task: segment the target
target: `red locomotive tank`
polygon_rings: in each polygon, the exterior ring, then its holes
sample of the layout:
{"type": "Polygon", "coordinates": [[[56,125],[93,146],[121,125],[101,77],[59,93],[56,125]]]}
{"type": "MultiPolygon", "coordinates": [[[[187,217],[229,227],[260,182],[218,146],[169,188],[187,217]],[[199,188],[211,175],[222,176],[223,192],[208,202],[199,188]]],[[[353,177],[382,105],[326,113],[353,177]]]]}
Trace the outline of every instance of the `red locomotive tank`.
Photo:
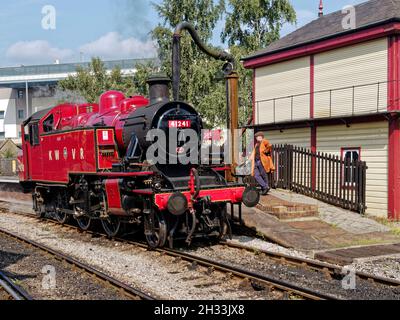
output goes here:
{"type": "MultiPolygon", "coordinates": [[[[169,101],[168,80],[165,76],[157,76],[149,80],[150,99],[141,96],[127,97],[119,91],[106,91],[99,99],[99,104],[64,104],[33,114],[22,126],[23,153],[19,159],[21,184],[27,192],[32,192],[35,212],[38,216],[51,215],[61,223],[65,223],[73,217],[82,230],[88,230],[93,220],[100,220],[106,233],[111,237],[115,236],[124,228],[141,228],[151,248],[164,246],[168,240],[171,247],[175,239],[183,238],[190,244],[193,237],[206,235],[224,237],[230,228],[227,216],[227,204],[245,204],[252,207],[258,203],[259,195],[257,191],[242,184],[227,183],[215,167],[172,163],[149,163],[146,153],[151,144],[146,138],[150,130],[155,129],[165,132],[169,138],[171,128],[181,133],[193,129],[199,137],[202,129],[201,117],[193,107],[183,102],[169,101]]],[[[178,143],[177,147],[180,151],[184,146],[178,143]]]]}

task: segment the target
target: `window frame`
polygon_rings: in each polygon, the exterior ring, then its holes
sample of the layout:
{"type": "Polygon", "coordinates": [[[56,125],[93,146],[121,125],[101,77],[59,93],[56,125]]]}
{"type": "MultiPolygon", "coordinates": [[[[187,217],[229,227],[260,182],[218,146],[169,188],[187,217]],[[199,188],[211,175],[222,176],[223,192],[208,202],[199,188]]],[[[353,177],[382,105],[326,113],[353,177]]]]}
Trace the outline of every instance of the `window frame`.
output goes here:
{"type": "MultiPolygon", "coordinates": [[[[344,162],[342,166],[342,173],[341,177],[342,183],[341,182],[342,188],[349,188],[347,189],[356,188],[357,186],[357,182],[351,182],[345,181],[345,169],[346,171],[345,164],[345,156],[347,152],[358,152],[358,157],[359,155],[358,161],[362,161],[362,151],[361,153],[362,148],[360,147],[342,147],[341,150],[341,160],[344,162]]],[[[350,177],[353,178],[353,176],[350,177]]]]}
{"type": "Polygon", "coordinates": [[[17,109],[18,118],[19,120],[23,120],[25,117],[25,110],[21,109],[19,109],[18,111],[17,109]],[[20,118],[20,112],[24,113],[23,114],[22,118],[21,116],[20,118]]]}
{"type": "Polygon", "coordinates": [[[0,112],[0,120],[4,120],[5,118],[5,112],[6,111],[2,110],[0,112]],[[2,113],[2,117],[1,115],[2,113]]]}
{"type": "Polygon", "coordinates": [[[39,123],[33,123],[29,125],[29,133],[30,141],[31,146],[39,146],[40,144],[40,136],[39,127],[39,123]]]}

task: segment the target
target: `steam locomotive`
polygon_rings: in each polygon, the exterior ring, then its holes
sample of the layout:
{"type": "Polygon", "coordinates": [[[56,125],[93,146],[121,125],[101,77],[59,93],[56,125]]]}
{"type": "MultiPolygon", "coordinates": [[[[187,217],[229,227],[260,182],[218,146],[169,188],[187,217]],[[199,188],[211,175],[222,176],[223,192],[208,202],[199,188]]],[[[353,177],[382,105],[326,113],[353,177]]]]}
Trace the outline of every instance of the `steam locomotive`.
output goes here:
{"type": "MultiPolygon", "coordinates": [[[[172,129],[179,135],[189,129],[201,136],[203,122],[195,108],[184,102],[169,100],[169,78],[159,75],[148,80],[150,99],[141,96],[125,97],[121,92],[109,91],[100,96],[99,104],[63,104],[34,114],[22,124],[23,151],[19,156],[20,182],[26,193],[32,193],[34,211],[37,216],[51,215],[62,225],[74,218],[81,230],[89,230],[93,221],[99,220],[108,236],[115,237],[124,231],[135,230],[143,232],[150,247],[173,246],[176,239],[184,239],[189,245],[195,237],[203,236],[223,238],[230,233],[230,224],[227,213],[227,204],[244,204],[251,207],[258,203],[259,197],[257,190],[243,184],[227,182],[224,175],[224,164],[218,167],[210,165],[176,163],[169,160],[165,163],[151,163],[147,158],[147,154],[152,145],[148,138],[149,130],[159,130],[166,133],[167,140],[175,139],[170,133],[172,129]]],[[[172,150],[168,141],[164,147],[167,155],[184,150],[184,141],[178,140],[172,150]]]]}

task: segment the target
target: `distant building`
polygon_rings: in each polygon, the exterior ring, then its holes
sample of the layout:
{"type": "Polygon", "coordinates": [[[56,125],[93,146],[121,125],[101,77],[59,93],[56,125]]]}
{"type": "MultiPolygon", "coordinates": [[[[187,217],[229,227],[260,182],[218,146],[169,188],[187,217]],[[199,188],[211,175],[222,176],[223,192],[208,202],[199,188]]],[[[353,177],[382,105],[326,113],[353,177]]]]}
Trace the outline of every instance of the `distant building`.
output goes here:
{"type": "MultiPolygon", "coordinates": [[[[400,219],[400,60],[400,0],[373,0],[355,6],[356,22],[356,29],[346,29],[343,21],[347,19],[347,14],[340,11],[320,17],[303,27],[273,43],[268,47],[244,59],[245,68],[254,70],[254,122],[256,130],[263,131],[271,142],[278,144],[290,144],[311,149],[314,151],[337,155],[345,159],[366,161],[368,166],[366,192],[367,214],[396,219],[400,219]]],[[[351,188],[351,184],[344,181],[343,188],[351,188]]],[[[318,182],[318,174],[311,177],[318,182]]]]}
{"type": "MultiPolygon", "coordinates": [[[[76,73],[77,66],[88,66],[88,63],[56,64],[50,65],[42,65],[0,68],[0,142],[5,139],[9,138],[19,143],[21,137],[20,124],[32,114],[40,110],[56,105],[59,98],[55,95],[57,83],[61,80],[76,73]]],[[[149,60],[143,60],[131,59],[129,60],[106,61],[105,65],[108,70],[111,70],[119,65],[125,75],[132,75],[135,73],[137,64],[149,60]]]]}
{"type": "Polygon", "coordinates": [[[22,149],[10,139],[5,139],[7,140],[0,141],[0,159],[9,158],[16,158],[18,154],[18,152],[22,149]]]}

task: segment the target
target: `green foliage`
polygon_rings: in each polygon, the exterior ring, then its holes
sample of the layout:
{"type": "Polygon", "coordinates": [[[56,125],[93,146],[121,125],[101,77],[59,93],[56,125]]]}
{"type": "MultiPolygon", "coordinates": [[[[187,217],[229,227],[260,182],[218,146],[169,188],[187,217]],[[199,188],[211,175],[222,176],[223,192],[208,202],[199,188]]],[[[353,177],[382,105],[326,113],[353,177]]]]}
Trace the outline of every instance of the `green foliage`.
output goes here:
{"type": "Polygon", "coordinates": [[[230,46],[235,45],[240,45],[250,52],[266,47],[272,42],[279,39],[281,29],[284,23],[296,23],[296,13],[289,0],[228,0],[230,9],[231,9],[227,14],[227,18],[225,24],[225,28],[221,36],[223,41],[227,41],[230,46]]]}
{"type": "Polygon", "coordinates": [[[6,159],[12,159],[16,157],[16,153],[10,149],[7,149],[3,154],[3,158],[6,159]]]}
{"type": "MultiPolygon", "coordinates": [[[[222,42],[229,44],[229,50],[236,58],[238,62],[237,66],[240,82],[239,94],[240,100],[240,124],[245,126],[252,114],[252,71],[244,69],[243,65],[239,62],[241,58],[256,50],[263,48],[279,37],[282,26],[285,22],[293,23],[296,19],[295,11],[288,0],[217,0],[164,0],[159,4],[153,4],[161,21],[150,34],[158,47],[159,66],[152,63],[143,64],[138,66],[134,79],[123,76],[118,68],[107,74],[101,59],[95,58],[87,69],[79,68],[76,76],[71,76],[59,83],[59,88],[66,92],[77,92],[90,103],[97,102],[98,97],[106,90],[119,90],[128,95],[135,94],[148,95],[146,82],[150,74],[161,71],[172,77],[172,39],[173,31],[180,22],[187,21],[195,25],[202,41],[206,43],[210,43],[219,23],[225,19],[224,29],[221,35],[222,42]]],[[[225,81],[221,70],[223,63],[205,55],[199,49],[185,31],[181,40],[181,76],[180,99],[188,102],[195,106],[205,120],[205,125],[210,128],[226,125],[226,102],[225,81]]]]}
{"type": "MultiPolygon", "coordinates": [[[[199,112],[204,117],[206,125],[211,126],[223,124],[225,120],[225,101],[224,82],[220,74],[221,67],[221,63],[209,57],[200,51],[189,35],[185,32],[182,37],[181,42],[181,75],[180,100],[187,101],[194,105],[199,112]]],[[[178,24],[183,21],[188,21],[195,25],[202,41],[210,43],[214,30],[224,11],[224,1],[220,1],[216,3],[212,0],[165,0],[160,4],[154,6],[158,14],[161,19],[161,23],[152,31],[152,36],[159,48],[159,58],[161,62],[161,70],[172,77],[172,39],[173,31],[178,24]]]]}
{"type": "Polygon", "coordinates": [[[118,66],[109,73],[108,73],[103,63],[100,58],[93,58],[88,67],[87,68],[79,67],[77,69],[77,75],[72,76],[70,75],[67,79],[59,81],[58,88],[64,91],[76,92],[85,99],[88,103],[96,103],[103,92],[110,90],[117,90],[131,96],[135,91],[134,84],[132,78],[123,76],[121,70],[118,66]]]}

